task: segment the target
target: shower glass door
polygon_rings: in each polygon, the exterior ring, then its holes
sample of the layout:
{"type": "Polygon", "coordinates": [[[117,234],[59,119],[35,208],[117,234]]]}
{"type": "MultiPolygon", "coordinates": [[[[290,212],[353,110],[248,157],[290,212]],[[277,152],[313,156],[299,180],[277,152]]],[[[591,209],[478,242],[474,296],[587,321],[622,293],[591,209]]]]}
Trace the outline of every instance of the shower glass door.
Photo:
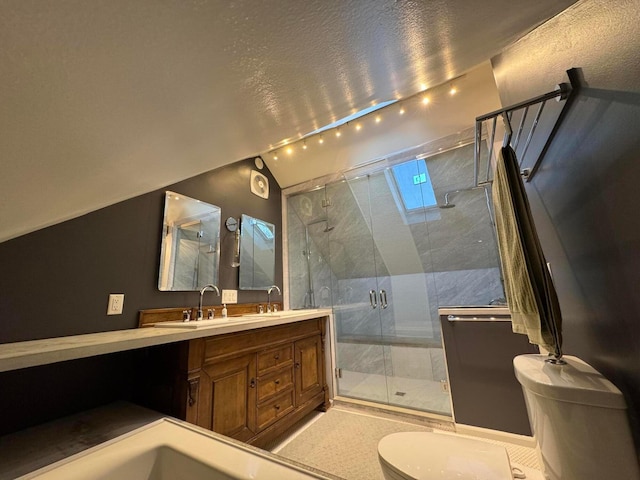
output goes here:
{"type": "Polygon", "coordinates": [[[428,156],[418,146],[412,153],[402,152],[385,163],[374,164],[345,174],[342,181],[327,184],[314,190],[294,194],[287,198],[287,236],[290,308],[319,306],[334,307],[336,357],[338,372],[336,395],[416,409],[450,416],[451,411],[437,306],[468,305],[487,305],[503,298],[489,197],[486,189],[468,185],[473,173],[473,144],[454,147],[428,156]]]}
{"type": "Polygon", "coordinates": [[[336,355],[339,372],[337,393],[342,396],[383,403],[388,403],[387,373],[379,292],[384,288],[378,283],[378,267],[376,247],[373,236],[370,211],[369,179],[365,176],[327,185],[326,190],[327,218],[333,229],[329,237],[330,263],[335,274],[335,280],[332,286],[336,324],[336,355]]]}
{"type": "Polygon", "coordinates": [[[427,217],[439,215],[425,162],[421,160],[413,160],[398,165],[372,169],[365,175],[355,175],[340,183],[327,186],[328,219],[335,232],[330,238],[331,265],[340,250],[344,269],[337,277],[334,312],[336,317],[338,380],[338,395],[449,414],[449,396],[441,390],[441,378],[434,379],[433,357],[441,357],[439,326],[431,321],[436,304],[429,300],[430,258],[428,244],[427,217]]]}

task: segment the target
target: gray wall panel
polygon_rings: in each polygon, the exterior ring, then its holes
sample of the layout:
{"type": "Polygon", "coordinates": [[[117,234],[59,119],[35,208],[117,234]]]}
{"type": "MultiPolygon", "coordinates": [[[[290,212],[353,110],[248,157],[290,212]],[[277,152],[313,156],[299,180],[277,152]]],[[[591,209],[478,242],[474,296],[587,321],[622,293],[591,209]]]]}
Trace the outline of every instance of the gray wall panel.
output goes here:
{"type": "Polygon", "coordinates": [[[566,80],[565,71],[573,67],[581,68],[585,83],[561,127],[535,178],[526,187],[543,248],[552,268],[564,319],[565,353],[579,356],[599,370],[623,392],[628,405],[637,449],[640,444],[640,320],[640,217],[636,211],[640,201],[638,182],[640,175],[640,76],[638,22],[638,2],[626,0],[586,0],[575,5],[537,29],[493,60],[494,72],[503,106],[552,90],[555,84],[566,80]]]}

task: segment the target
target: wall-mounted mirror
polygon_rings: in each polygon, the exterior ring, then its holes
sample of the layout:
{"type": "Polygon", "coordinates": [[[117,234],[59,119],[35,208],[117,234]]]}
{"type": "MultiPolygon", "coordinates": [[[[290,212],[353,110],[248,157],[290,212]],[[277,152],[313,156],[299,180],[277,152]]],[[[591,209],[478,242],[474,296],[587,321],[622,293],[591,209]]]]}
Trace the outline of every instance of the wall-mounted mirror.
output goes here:
{"type": "Polygon", "coordinates": [[[241,218],[240,258],[239,275],[239,288],[243,290],[266,290],[275,283],[275,225],[243,214],[241,218]]]}
{"type": "Polygon", "coordinates": [[[166,191],[158,288],[162,291],[195,291],[208,284],[217,284],[219,269],[221,208],[174,192],[166,191]]]}

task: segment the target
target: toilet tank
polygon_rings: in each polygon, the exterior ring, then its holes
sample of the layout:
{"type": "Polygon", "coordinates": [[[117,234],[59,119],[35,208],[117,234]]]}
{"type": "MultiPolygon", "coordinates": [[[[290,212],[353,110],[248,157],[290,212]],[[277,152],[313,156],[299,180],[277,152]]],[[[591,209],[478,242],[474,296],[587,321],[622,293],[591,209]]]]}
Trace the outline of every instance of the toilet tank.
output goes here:
{"type": "Polygon", "coordinates": [[[615,386],[592,367],[576,357],[565,356],[566,365],[555,365],[545,362],[546,355],[521,355],[513,359],[515,374],[523,389],[530,423],[540,452],[545,476],[550,480],[596,480],[613,479],[640,480],[640,473],[627,416],[625,401],[621,393],[615,386]]]}

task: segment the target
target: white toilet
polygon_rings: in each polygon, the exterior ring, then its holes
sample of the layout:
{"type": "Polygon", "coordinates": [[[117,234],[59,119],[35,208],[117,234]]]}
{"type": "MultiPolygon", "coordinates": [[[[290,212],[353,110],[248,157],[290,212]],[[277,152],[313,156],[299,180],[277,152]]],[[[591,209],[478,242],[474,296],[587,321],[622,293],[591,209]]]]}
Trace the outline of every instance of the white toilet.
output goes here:
{"type": "MultiPolygon", "coordinates": [[[[592,367],[575,357],[565,356],[566,365],[553,365],[545,362],[546,355],[520,355],[513,360],[516,377],[523,387],[530,422],[542,460],[544,477],[550,480],[600,480],[611,479],[640,480],[640,471],[627,418],[625,401],[620,391],[592,367]]],[[[378,456],[385,478],[392,480],[513,480],[511,466],[505,449],[485,442],[435,433],[407,432],[385,436],[378,445],[378,456]]]]}

